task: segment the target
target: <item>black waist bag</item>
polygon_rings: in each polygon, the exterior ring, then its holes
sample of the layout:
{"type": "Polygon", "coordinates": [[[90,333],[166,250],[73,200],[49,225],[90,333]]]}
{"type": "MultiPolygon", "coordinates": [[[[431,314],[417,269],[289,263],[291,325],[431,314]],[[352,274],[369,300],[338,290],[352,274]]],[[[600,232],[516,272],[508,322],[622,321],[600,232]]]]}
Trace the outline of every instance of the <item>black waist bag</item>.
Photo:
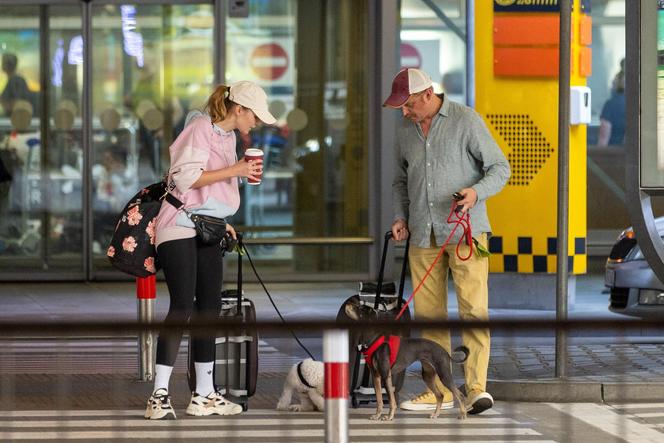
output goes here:
{"type": "Polygon", "coordinates": [[[166,195],[166,200],[172,205],[178,209],[182,209],[187,215],[194,225],[196,233],[202,243],[209,245],[219,244],[222,240],[226,232],[226,223],[224,219],[216,217],[192,213],[183,208],[184,204],[170,193],[166,195]]]}

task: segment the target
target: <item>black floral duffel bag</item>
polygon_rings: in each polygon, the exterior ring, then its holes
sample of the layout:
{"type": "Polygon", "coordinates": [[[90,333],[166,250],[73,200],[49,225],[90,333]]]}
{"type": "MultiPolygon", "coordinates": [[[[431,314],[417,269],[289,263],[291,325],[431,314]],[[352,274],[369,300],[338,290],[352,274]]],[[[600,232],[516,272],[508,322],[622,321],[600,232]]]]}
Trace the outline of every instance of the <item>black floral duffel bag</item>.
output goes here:
{"type": "Polygon", "coordinates": [[[113,266],[122,271],[137,277],[145,277],[155,274],[160,268],[156,253],[155,240],[155,231],[156,217],[160,210],[163,199],[167,193],[166,183],[162,181],[148,186],[136,194],[127,204],[121,213],[115,228],[107,253],[108,258],[113,266]]]}

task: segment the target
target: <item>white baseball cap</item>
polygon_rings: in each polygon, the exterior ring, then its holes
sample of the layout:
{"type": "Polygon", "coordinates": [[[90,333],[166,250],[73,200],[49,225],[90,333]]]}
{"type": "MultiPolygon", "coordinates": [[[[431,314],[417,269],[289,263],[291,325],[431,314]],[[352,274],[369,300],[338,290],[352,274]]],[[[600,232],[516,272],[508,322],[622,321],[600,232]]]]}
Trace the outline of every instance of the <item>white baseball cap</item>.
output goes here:
{"type": "Polygon", "coordinates": [[[229,100],[252,110],[257,117],[264,123],[270,125],[276,123],[276,118],[268,111],[267,95],[261,87],[255,83],[250,81],[239,81],[230,85],[229,96],[229,100]]]}
{"type": "Polygon", "coordinates": [[[428,74],[420,69],[412,68],[408,68],[400,70],[393,80],[391,94],[382,105],[396,108],[400,108],[406,103],[410,95],[426,90],[432,85],[432,81],[428,74]]]}

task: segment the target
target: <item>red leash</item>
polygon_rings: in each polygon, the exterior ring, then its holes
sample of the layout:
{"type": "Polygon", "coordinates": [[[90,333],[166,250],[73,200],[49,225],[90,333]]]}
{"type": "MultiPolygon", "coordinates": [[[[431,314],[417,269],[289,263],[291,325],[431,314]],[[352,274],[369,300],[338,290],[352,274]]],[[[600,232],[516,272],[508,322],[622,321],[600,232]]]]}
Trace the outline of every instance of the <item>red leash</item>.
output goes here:
{"type": "Polygon", "coordinates": [[[424,276],[409,298],[404,304],[394,320],[399,320],[416,294],[422,286],[427,277],[429,276],[433,268],[442,256],[448,244],[459,226],[462,226],[464,232],[462,236],[459,240],[456,247],[456,254],[459,259],[464,261],[469,259],[473,253],[473,249],[472,230],[470,220],[470,215],[468,211],[462,214],[460,211],[456,211],[457,202],[453,202],[450,213],[447,219],[447,223],[455,225],[439,252],[435,259],[428,269],[424,276]],[[469,247],[469,254],[465,257],[460,256],[459,249],[465,240],[469,247]]]}

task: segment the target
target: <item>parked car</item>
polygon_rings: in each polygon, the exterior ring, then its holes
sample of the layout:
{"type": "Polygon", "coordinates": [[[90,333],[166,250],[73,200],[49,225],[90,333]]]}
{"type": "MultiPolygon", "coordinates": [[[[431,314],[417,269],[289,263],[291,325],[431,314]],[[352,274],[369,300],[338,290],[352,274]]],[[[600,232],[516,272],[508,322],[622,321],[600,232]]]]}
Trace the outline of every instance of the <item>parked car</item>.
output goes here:
{"type": "MultiPolygon", "coordinates": [[[[610,303],[609,308],[612,312],[644,318],[664,318],[664,284],[657,278],[649,264],[645,259],[631,227],[621,233],[613,247],[607,260],[605,270],[605,285],[610,289],[610,303]]],[[[660,217],[655,220],[656,227],[661,237],[664,237],[664,217],[660,217]]]]}

